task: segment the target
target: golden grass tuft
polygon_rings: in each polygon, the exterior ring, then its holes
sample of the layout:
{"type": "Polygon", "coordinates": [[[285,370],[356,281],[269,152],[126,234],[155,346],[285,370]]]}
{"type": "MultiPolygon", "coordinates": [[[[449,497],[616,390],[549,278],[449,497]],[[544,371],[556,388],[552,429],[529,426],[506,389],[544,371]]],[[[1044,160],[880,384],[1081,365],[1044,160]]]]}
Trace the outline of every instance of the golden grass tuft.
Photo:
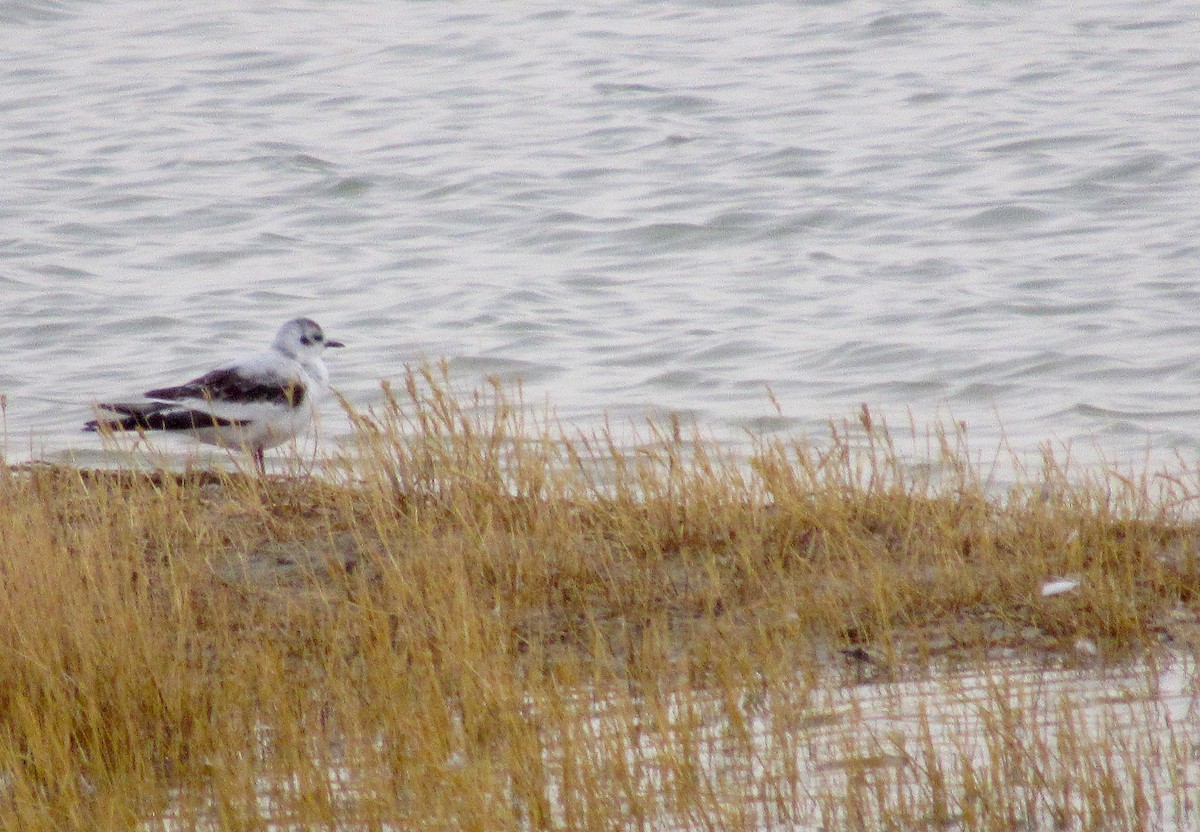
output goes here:
{"type": "Polygon", "coordinates": [[[898,452],[894,435],[865,411],[822,443],[762,438],[744,458],[666,421],[630,445],[605,430],[575,436],[498,385],[458,395],[443,368],[419,368],[368,412],[349,410],[354,440],[311,478],[258,478],[229,473],[133,474],[30,465],[0,475],[0,829],[301,829],[930,828],[1142,828],[1154,818],[1188,818],[1195,766],[1187,739],[1196,719],[1173,716],[1161,685],[1195,647],[1198,578],[1195,473],[1155,477],[1066,470],[1050,456],[1002,489],[969,453],[961,430],[932,430],[924,459],[898,452]],[[1132,683],[1099,702],[1045,681],[1065,664],[1086,675],[1121,660],[1132,683]],[[1109,710],[1141,703],[1134,729],[1105,730],[1109,710]],[[1076,588],[1043,597],[1043,583],[1068,575],[1076,588]],[[970,724],[950,713],[970,700],[970,724]]]}

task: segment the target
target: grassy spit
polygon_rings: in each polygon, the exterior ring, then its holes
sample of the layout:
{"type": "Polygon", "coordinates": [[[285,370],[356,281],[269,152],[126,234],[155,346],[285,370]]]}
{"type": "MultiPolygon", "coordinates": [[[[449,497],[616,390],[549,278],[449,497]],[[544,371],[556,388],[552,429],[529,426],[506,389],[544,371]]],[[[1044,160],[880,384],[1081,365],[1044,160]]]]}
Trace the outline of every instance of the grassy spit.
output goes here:
{"type": "Polygon", "coordinates": [[[326,463],[322,478],[93,472],[33,465],[0,474],[0,829],[730,829],[791,828],[1134,829],[1195,819],[1197,709],[1181,714],[1161,704],[1164,668],[1192,667],[1199,573],[1196,474],[1126,477],[1111,471],[1071,477],[1052,457],[1000,493],[970,458],[959,433],[934,431],[919,466],[897,454],[892,436],[866,413],[822,444],[763,439],[747,461],[667,424],[631,450],[607,433],[570,437],[497,386],[456,396],[442,371],[422,369],[371,412],[352,412],[354,447],[326,463]],[[1074,679],[1120,662],[1127,675],[1108,705],[1137,705],[1119,720],[1078,689],[1044,684],[1066,664],[1074,679]],[[1043,597],[1044,582],[1070,574],[1076,588],[1043,597]]]}

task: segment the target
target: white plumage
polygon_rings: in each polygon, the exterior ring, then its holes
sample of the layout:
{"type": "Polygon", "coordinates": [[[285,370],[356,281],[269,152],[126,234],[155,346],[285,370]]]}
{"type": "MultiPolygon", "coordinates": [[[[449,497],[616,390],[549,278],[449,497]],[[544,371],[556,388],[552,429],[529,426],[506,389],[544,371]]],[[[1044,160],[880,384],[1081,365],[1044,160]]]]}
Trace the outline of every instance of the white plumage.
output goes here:
{"type": "Polygon", "coordinates": [[[161,431],[187,435],[201,442],[250,452],[260,472],[264,468],[263,450],[291,440],[313,421],[319,401],[329,394],[328,371],[322,357],[324,349],[342,347],[343,343],[327,339],[315,320],[298,318],[286,322],[278,331],[270,348],[261,353],[225,364],[182,385],[149,390],[142,402],[97,404],[98,418],[85,424],[85,430],[111,430],[161,431]]]}

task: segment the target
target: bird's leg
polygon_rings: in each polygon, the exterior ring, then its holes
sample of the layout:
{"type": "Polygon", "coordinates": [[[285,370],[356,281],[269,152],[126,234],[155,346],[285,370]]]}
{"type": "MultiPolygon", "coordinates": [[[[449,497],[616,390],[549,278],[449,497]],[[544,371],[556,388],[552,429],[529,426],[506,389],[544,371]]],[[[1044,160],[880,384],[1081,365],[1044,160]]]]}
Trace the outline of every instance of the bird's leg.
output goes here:
{"type": "Polygon", "coordinates": [[[255,469],[260,475],[265,477],[266,472],[265,467],[264,449],[261,447],[257,447],[253,449],[253,457],[255,469]]]}

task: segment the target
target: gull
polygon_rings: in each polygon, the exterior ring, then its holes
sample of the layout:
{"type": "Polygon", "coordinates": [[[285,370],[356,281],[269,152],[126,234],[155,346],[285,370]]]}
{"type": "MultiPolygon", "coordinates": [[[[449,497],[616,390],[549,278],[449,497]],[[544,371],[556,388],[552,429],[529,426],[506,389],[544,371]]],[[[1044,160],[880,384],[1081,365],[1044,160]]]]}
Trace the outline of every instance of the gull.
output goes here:
{"type": "Polygon", "coordinates": [[[251,452],[257,471],[265,473],[264,450],[291,440],[313,421],[318,402],[329,393],[328,371],[322,357],[324,349],[344,347],[342,342],[327,339],[321,327],[310,318],[299,317],[282,324],[268,350],[239,360],[229,362],[181,385],[146,391],[144,401],[125,403],[97,403],[97,418],[84,424],[85,431],[159,431],[188,436],[203,443],[251,452]]]}

